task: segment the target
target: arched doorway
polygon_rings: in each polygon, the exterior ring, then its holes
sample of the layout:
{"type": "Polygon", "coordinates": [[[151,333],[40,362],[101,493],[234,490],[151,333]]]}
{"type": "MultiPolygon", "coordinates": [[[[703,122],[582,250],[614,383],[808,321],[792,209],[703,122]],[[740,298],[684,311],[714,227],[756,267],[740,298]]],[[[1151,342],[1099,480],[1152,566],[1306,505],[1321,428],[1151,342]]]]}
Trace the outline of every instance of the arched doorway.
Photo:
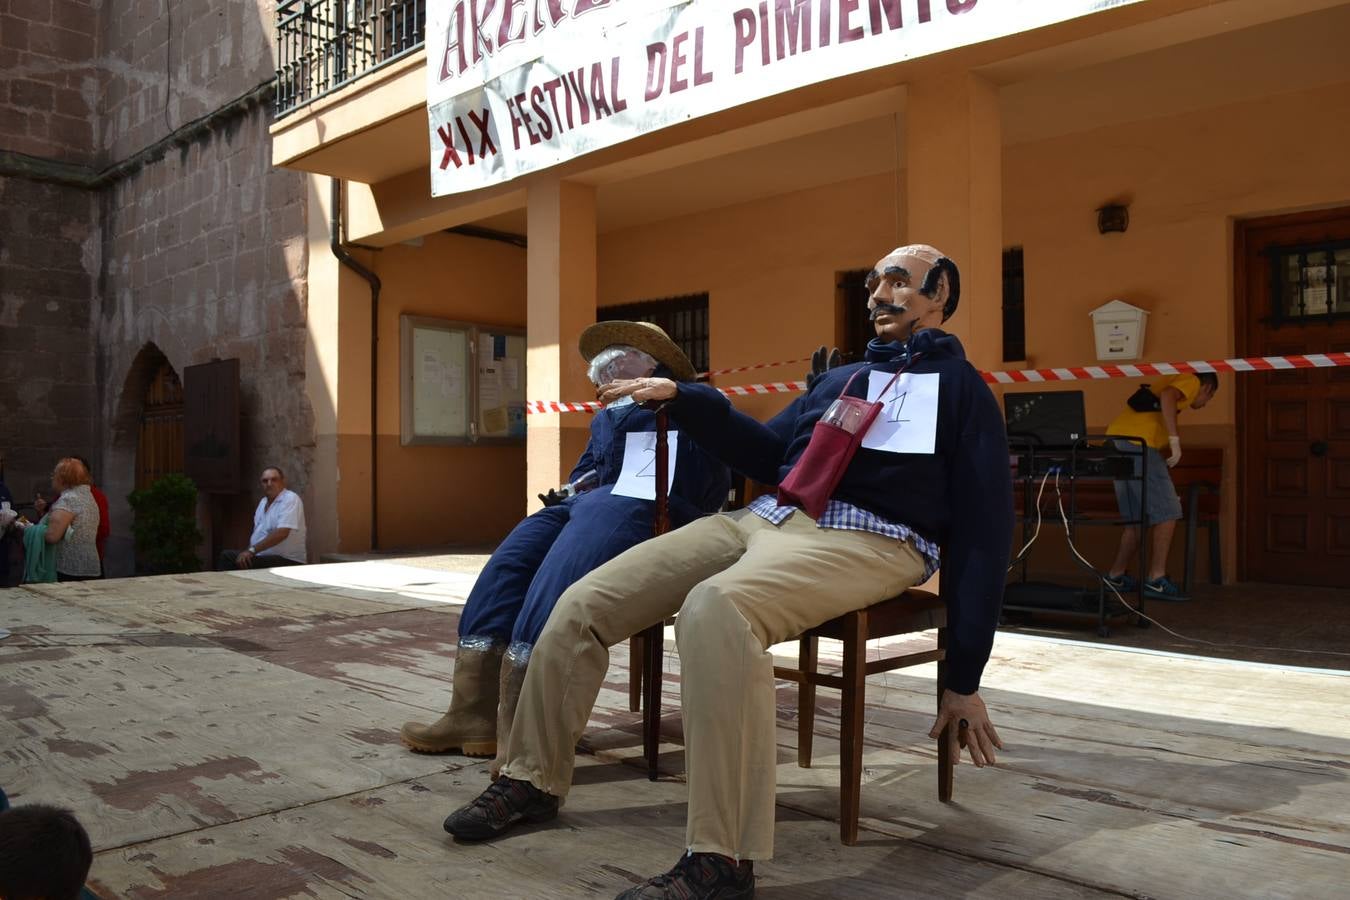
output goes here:
{"type": "Polygon", "coordinates": [[[163,475],[184,472],[183,421],[183,391],[179,377],[167,360],[162,357],[144,393],[137,448],[135,484],[136,489],[146,488],[163,475]]]}

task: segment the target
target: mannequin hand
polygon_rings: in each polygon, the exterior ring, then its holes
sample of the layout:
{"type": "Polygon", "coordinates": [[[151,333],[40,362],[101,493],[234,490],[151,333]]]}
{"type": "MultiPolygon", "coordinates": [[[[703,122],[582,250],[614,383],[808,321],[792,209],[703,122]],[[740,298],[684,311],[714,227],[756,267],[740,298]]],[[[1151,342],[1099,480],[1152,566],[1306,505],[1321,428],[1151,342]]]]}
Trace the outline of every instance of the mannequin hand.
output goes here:
{"type": "Polygon", "coordinates": [[[842,355],[837,347],[830,350],[827,357],[826,347],[822,344],[811,356],[811,370],[806,374],[805,382],[809,391],[823,374],[829,369],[837,367],[842,363],[842,355]]]}
{"type": "Polygon", "coordinates": [[[634,379],[612,381],[599,390],[597,396],[600,402],[607,405],[624,396],[631,396],[637,402],[672,400],[676,395],[678,389],[675,381],[669,379],[656,377],[645,377],[634,379]]]}
{"type": "Polygon", "coordinates": [[[556,489],[550,488],[547,494],[539,494],[537,495],[545,507],[555,506],[561,504],[565,498],[565,495],[559,493],[556,489]]]}
{"type": "Polygon", "coordinates": [[[1168,468],[1173,468],[1178,464],[1182,456],[1181,444],[1179,436],[1169,436],[1169,444],[1171,453],[1166,462],[1168,468]]]}
{"type": "Polygon", "coordinates": [[[1002,742],[989,718],[985,705],[977,692],[969,695],[963,695],[945,689],[941,698],[938,716],[929,734],[930,738],[937,739],[945,726],[951,725],[950,740],[957,744],[953,758],[959,764],[961,747],[968,750],[975,765],[981,767],[994,764],[996,760],[994,750],[1003,748],[1002,742]],[[962,721],[966,722],[966,727],[959,727],[962,721]]]}

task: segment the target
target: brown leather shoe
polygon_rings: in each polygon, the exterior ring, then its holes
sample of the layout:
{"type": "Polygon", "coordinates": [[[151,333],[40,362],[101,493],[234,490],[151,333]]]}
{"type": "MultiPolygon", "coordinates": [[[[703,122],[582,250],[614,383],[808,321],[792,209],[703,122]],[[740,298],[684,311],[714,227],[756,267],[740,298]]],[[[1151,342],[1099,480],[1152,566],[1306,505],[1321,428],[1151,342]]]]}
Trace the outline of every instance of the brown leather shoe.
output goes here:
{"type": "Polygon", "coordinates": [[[415,752],[438,754],[457,750],[467,756],[480,757],[493,756],[497,751],[496,735],[499,680],[505,644],[495,643],[485,648],[467,647],[460,643],[455,659],[451,704],[446,714],[430,725],[407,721],[400,730],[400,742],[415,752]]]}

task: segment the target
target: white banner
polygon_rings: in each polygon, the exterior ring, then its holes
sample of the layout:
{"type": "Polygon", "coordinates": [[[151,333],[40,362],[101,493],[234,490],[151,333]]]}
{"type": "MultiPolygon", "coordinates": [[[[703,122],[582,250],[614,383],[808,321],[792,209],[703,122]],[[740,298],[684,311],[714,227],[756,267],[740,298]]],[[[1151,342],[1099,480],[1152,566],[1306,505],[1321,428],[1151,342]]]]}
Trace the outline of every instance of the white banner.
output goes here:
{"type": "Polygon", "coordinates": [[[814,83],[1040,27],[1143,0],[665,0],[428,0],[426,34],[432,194],[439,196],[497,184],[664,127],[814,83]]]}

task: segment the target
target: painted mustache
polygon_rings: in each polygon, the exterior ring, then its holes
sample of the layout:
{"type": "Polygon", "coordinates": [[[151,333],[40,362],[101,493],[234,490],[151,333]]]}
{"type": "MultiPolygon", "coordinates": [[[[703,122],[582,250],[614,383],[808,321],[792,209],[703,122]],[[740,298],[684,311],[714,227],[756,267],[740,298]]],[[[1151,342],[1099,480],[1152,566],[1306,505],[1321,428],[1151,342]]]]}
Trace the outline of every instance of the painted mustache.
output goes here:
{"type": "Polygon", "coordinates": [[[898,316],[907,312],[907,307],[886,303],[879,303],[869,312],[869,322],[875,322],[878,317],[882,315],[898,316]]]}

